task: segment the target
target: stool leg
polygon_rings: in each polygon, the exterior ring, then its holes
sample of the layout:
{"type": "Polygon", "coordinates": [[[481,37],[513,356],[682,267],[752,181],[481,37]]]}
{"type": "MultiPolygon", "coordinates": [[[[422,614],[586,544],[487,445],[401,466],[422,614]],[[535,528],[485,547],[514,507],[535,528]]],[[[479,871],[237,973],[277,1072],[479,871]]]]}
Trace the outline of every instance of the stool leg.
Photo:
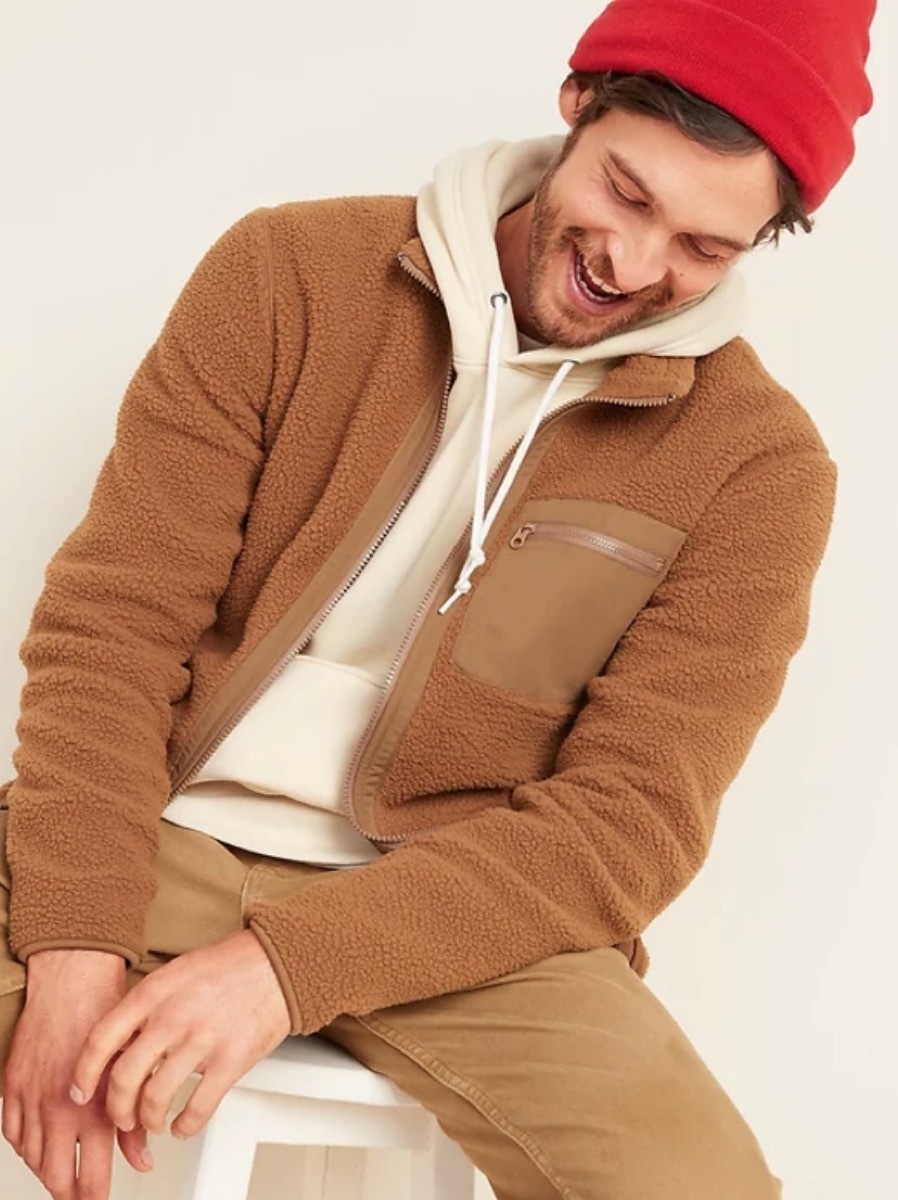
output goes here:
{"type": "Polygon", "coordinates": [[[416,1200],[475,1200],[475,1188],[476,1172],[474,1166],[459,1147],[454,1143],[436,1125],[432,1145],[429,1149],[414,1152],[412,1159],[412,1193],[416,1200]]]}
{"type": "Polygon", "coordinates": [[[257,1142],[254,1114],[249,1106],[242,1103],[243,1098],[239,1092],[231,1092],[224,1100],[204,1131],[193,1140],[180,1192],[180,1200],[247,1200],[257,1142]]]}

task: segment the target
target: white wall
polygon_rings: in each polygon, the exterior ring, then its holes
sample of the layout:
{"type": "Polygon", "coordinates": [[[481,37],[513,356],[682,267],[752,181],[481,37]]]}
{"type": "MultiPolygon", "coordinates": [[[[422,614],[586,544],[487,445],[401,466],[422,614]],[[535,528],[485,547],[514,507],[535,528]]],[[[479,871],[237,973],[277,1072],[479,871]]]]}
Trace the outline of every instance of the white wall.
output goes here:
{"type": "MultiPolygon", "coordinates": [[[[414,190],[442,154],[468,142],[559,130],[553,95],[574,40],[599,8],[596,0],[547,7],[532,0],[462,0],[439,6],[408,0],[311,6],[275,0],[158,0],[153,6],[96,0],[32,0],[0,12],[0,131],[2,135],[0,355],[2,521],[0,525],[0,764],[10,753],[21,672],[15,654],[48,557],[79,516],[108,443],[120,394],[195,261],[230,221],[257,205],[325,193],[414,190]]],[[[817,589],[813,631],[776,716],[725,804],[714,855],[697,882],[655,927],[653,983],[752,1122],[792,1200],[885,1200],[898,1192],[893,1123],[898,1110],[895,966],[891,947],[898,773],[893,685],[898,669],[893,584],[898,523],[893,464],[898,428],[894,363],[896,85],[885,69],[898,52],[895,5],[881,6],[873,68],[880,107],[861,125],[859,163],[824,211],[815,235],[764,254],[750,267],[756,294],[750,334],[771,368],[811,408],[841,466],[841,503],[832,545],[817,589]]],[[[0,1172],[3,1200],[28,1200],[42,1194],[3,1147],[0,1172]]],[[[139,1191],[147,1199],[173,1195],[172,1169],[139,1191]]]]}

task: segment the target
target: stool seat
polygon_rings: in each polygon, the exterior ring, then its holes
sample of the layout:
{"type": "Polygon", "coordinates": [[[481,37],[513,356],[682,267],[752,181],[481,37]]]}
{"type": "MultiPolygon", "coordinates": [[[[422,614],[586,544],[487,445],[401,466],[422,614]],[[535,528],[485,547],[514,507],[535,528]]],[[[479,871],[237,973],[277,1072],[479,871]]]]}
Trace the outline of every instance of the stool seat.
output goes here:
{"type": "Polygon", "coordinates": [[[371,1071],[338,1047],[318,1037],[293,1037],[287,1039],[273,1053],[250,1070],[238,1083],[239,1088],[328,1100],[346,1101],[351,1095],[353,1102],[378,1106],[418,1108],[417,1103],[405,1094],[388,1079],[371,1071]]]}
{"type": "Polygon", "coordinates": [[[433,1117],[389,1080],[367,1069],[343,1050],[317,1037],[292,1037],[248,1072],[226,1096],[203,1132],[192,1142],[179,1200],[247,1200],[256,1147],[265,1144],[402,1148],[412,1151],[413,1200],[474,1200],[476,1171],[462,1151],[443,1134],[433,1117]]]}

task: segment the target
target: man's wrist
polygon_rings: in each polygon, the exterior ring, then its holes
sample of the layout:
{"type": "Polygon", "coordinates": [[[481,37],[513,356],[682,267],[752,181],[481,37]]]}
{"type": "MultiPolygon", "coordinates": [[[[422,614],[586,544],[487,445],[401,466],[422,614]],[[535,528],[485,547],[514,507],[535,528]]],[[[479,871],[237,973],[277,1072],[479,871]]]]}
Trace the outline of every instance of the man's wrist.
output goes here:
{"type": "Polygon", "coordinates": [[[42,979],[75,969],[95,977],[115,979],[125,974],[126,966],[124,958],[112,952],[103,950],[73,949],[60,948],[36,951],[29,956],[26,965],[28,983],[38,982],[42,979]]]}

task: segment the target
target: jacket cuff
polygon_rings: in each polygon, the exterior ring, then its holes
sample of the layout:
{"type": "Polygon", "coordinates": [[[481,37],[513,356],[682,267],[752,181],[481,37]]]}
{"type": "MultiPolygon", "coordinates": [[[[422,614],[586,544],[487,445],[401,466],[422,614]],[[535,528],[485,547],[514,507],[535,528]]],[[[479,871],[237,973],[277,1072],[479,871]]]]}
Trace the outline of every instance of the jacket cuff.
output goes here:
{"type": "Polygon", "coordinates": [[[288,1008],[291,1025],[291,1035],[299,1035],[304,1033],[303,1022],[297,998],[287,971],[281,958],[275,946],[264,930],[254,920],[250,920],[249,927],[260,943],[270,961],[283,993],[288,1008]]]}
{"type": "Polygon", "coordinates": [[[29,859],[23,864],[13,855],[17,848],[8,840],[12,882],[9,912],[9,941],[11,953],[23,962],[34,952],[45,949],[100,949],[121,955],[132,968],[143,959],[145,952],[145,917],[152,896],[153,876],[148,875],[146,889],[141,878],[136,885],[121,875],[101,875],[67,878],[53,871],[53,864],[39,863],[37,870],[29,859]]]}
{"type": "Polygon", "coordinates": [[[24,964],[32,954],[44,951],[57,950],[84,950],[100,952],[116,955],[124,959],[128,969],[136,967],[142,957],[129,948],[115,943],[94,941],[87,939],[47,939],[30,942],[16,949],[16,957],[24,964]]]}

